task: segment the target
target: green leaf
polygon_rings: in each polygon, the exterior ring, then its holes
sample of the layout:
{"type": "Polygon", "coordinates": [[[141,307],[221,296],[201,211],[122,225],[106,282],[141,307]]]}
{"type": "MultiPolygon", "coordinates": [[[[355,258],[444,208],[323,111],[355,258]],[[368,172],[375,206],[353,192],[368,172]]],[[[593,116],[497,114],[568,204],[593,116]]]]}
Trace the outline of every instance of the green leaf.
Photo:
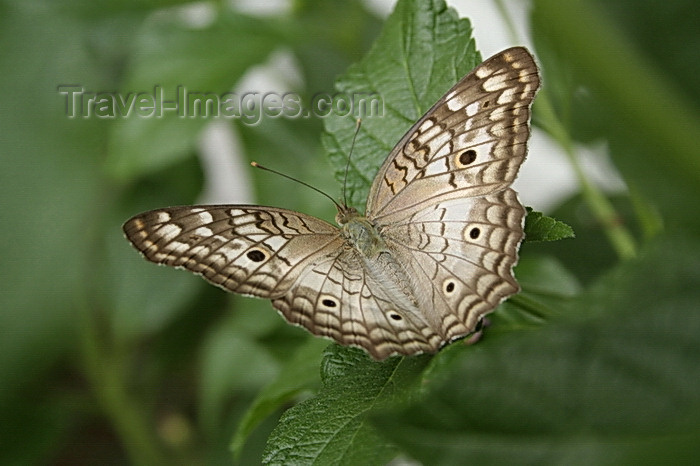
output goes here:
{"type": "Polygon", "coordinates": [[[211,97],[217,109],[225,105],[225,95],[252,65],[262,62],[280,42],[281,36],[273,26],[265,21],[229,12],[217,17],[214,23],[203,29],[195,29],[175,17],[166,15],[145,24],[136,41],[136,51],[121,93],[123,99],[136,98],[141,93],[177,103],[177,110],[156,111],[150,117],[139,117],[134,110],[126,117],[126,110],[113,110],[117,117],[110,139],[107,169],[117,179],[131,179],[167,166],[189,155],[194,149],[199,133],[209,118],[193,115],[195,104],[191,101],[185,110],[185,91],[191,96],[199,95],[211,97]]]}
{"type": "MultiPolygon", "coordinates": [[[[335,80],[341,74],[360,56],[365,54],[381,29],[383,20],[370,10],[365,2],[341,0],[298,0],[293,11],[295,23],[299,29],[300,38],[297,43],[293,44],[295,57],[299,64],[301,73],[304,78],[307,91],[316,92],[332,89],[335,80]]],[[[315,138],[318,142],[318,133],[315,138]]]]}
{"type": "Polygon", "coordinates": [[[95,271],[94,274],[105,273],[98,279],[103,286],[99,289],[106,294],[105,304],[109,306],[112,331],[116,339],[122,342],[132,342],[149,335],[154,335],[186,310],[196,294],[204,285],[201,279],[179,270],[157,267],[146,261],[126,242],[120,227],[125,215],[120,220],[106,223],[111,226],[105,233],[104,255],[106,260],[104,270],[95,271]]]}
{"type": "Polygon", "coordinates": [[[330,115],[324,121],[325,132],[321,140],[335,170],[336,178],[342,183],[357,119],[363,118],[350,163],[346,188],[349,205],[364,206],[371,182],[385,157],[408,129],[422,115],[453,85],[481,61],[471,37],[471,25],[467,19],[462,19],[441,0],[420,1],[410,0],[398,2],[392,15],[388,18],[380,35],[366,56],[337,81],[336,89],[345,95],[353,97],[356,103],[355,113],[344,117],[330,115]],[[382,103],[380,112],[374,113],[362,112],[359,106],[359,99],[377,97],[382,103]]]}
{"type": "Polygon", "coordinates": [[[327,341],[316,338],[310,338],[305,345],[299,348],[291,358],[285,363],[278,376],[260,392],[239,423],[231,443],[231,447],[234,457],[238,458],[248,437],[257,426],[275,411],[305,391],[315,388],[320,383],[319,376],[319,356],[324,348],[329,345],[327,341]]]}
{"type": "Polygon", "coordinates": [[[551,217],[546,216],[540,212],[534,211],[530,208],[527,208],[527,214],[525,226],[525,241],[529,242],[546,241],[553,241],[575,237],[573,229],[568,225],[551,217]]]}
{"type": "Polygon", "coordinates": [[[576,297],[581,291],[581,287],[575,276],[569,271],[555,258],[536,255],[523,255],[515,269],[515,274],[522,289],[520,293],[511,297],[500,306],[489,318],[494,324],[486,330],[487,335],[496,332],[510,332],[540,326],[565,314],[568,309],[570,301],[576,297]]]}
{"type": "MultiPolygon", "coordinates": [[[[574,273],[584,285],[588,285],[601,275],[617,264],[615,251],[607,240],[601,224],[591,213],[581,195],[576,195],[562,204],[551,213],[553,218],[559,219],[572,227],[576,235],[576,241],[535,242],[526,240],[521,249],[523,255],[534,254],[544,254],[557,257],[567,269],[574,273]]],[[[618,214],[618,221],[636,236],[640,238],[641,234],[635,222],[633,210],[628,195],[609,196],[609,199],[618,214]]],[[[526,232],[528,227],[526,218],[526,232]]]]}
{"type": "Polygon", "coordinates": [[[666,446],[681,445],[686,453],[699,450],[688,442],[699,435],[697,420],[700,415],[700,374],[698,336],[700,332],[700,315],[696,309],[700,298],[700,243],[681,236],[662,238],[642,252],[640,259],[624,263],[569,308],[572,318],[531,331],[488,336],[471,351],[456,353],[441,371],[445,377],[426,387],[427,396],[412,407],[372,417],[379,429],[413,457],[428,464],[463,464],[465,457],[476,464],[560,464],[572,462],[591,464],[659,464],[666,446]]]}
{"type": "Polygon", "coordinates": [[[236,315],[232,314],[207,335],[202,348],[201,357],[201,373],[199,377],[201,388],[199,399],[199,417],[203,427],[207,430],[211,438],[215,438],[221,428],[222,415],[234,396],[246,391],[254,391],[272,381],[279,372],[278,364],[268,349],[244,330],[235,325],[236,315]]]}
{"type": "MultiPolygon", "coordinates": [[[[15,391],[25,397],[26,387],[33,382],[43,383],[43,378],[66,354],[75,352],[78,342],[76,324],[84,297],[86,278],[91,275],[91,252],[88,246],[96,236],[95,218],[101,210],[112,205],[104,194],[109,187],[99,173],[99,161],[107,128],[99,122],[80,119],[71,120],[66,117],[63,97],[57,91],[57,84],[80,81],[94,82],[101,73],[93,58],[85,49],[82,37],[75,34],[75,22],[43,8],[25,10],[24,6],[4,4],[0,9],[0,42],[4,51],[0,56],[0,83],[7,92],[2,93],[0,121],[2,148],[0,175],[0,195],[2,199],[0,249],[3,265],[0,269],[0,290],[3,310],[0,315],[3,337],[0,342],[0,406],[10,406],[3,400],[15,391]]],[[[6,423],[18,431],[27,427],[10,418],[2,416],[6,423]]],[[[38,422],[31,429],[55,424],[38,422]]]]}
{"type": "Polygon", "coordinates": [[[396,455],[396,449],[385,441],[368,422],[367,415],[374,409],[407,401],[411,393],[419,386],[420,375],[431,356],[407,358],[395,357],[380,363],[373,361],[362,350],[332,345],[326,352],[322,367],[323,386],[317,395],[286,411],[277,427],[270,436],[263,458],[264,464],[343,464],[384,465],[396,455]]]}

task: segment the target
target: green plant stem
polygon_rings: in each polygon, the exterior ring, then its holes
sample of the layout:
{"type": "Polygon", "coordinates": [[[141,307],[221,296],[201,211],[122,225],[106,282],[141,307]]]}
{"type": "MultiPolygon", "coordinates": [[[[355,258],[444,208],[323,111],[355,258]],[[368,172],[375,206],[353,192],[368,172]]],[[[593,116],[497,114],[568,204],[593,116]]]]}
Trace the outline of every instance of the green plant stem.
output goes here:
{"type": "Polygon", "coordinates": [[[665,166],[682,177],[700,183],[700,158],[698,154],[699,146],[697,137],[700,117],[688,101],[664,75],[664,71],[648,62],[620,31],[597,2],[577,0],[536,0],[535,4],[540,13],[542,23],[547,24],[547,35],[558,38],[558,44],[565,44],[565,52],[576,64],[576,72],[581,73],[604,101],[611,103],[610,108],[626,127],[633,128],[641,143],[656,148],[668,162],[665,166]]]}
{"type": "Polygon", "coordinates": [[[548,319],[544,316],[556,315],[556,311],[550,308],[544,304],[533,299],[525,294],[520,293],[510,297],[509,301],[525,311],[527,314],[536,318],[538,323],[544,323],[548,319]]]}
{"type": "MultiPolygon", "coordinates": [[[[546,89],[541,89],[535,104],[540,122],[544,125],[546,130],[560,145],[568,157],[582,191],[582,195],[594,216],[601,224],[607,237],[620,259],[629,259],[635,257],[637,248],[635,239],[624,226],[619,215],[610,202],[594,183],[590,182],[579,162],[574,145],[569,133],[555,112],[548,93],[546,89]]],[[[515,41],[520,42],[517,31],[508,11],[502,0],[494,0],[496,6],[506,22],[510,35],[515,41]]]]}
{"type": "Polygon", "coordinates": [[[583,197],[594,216],[601,224],[607,237],[620,259],[629,259],[636,256],[636,242],[634,238],[624,226],[619,215],[610,202],[594,183],[590,182],[580,164],[570,135],[554,111],[547,90],[542,90],[539,95],[536,104],[539,118],[546,130],[560,145],[569,159],[570,163],[573,168],[581,189],[583,197]]]}
{"type": "Polygon", "coordinates": [[[82,347],[85,372],[92,385],[94,393],[104,412],[111,422],[132,464],[148,466],[169,464],[167,456],[161,448],[154,430],[145,415],[149,411],[141,406],[129,393],[127,385],[127,370],[123,351],[115,348],[101,339],[95,312],[84,304],[82,336],[82,347]]]}
{"type": "Polygon", "coordinates": [[[632,205],[639,223],[644,239],[649,240],[651,239],[663,231],[664,226],[663,219],[659,211],[653,206],[645,201],[642,195],[634,185],[628,186],[631,195],[632,205]]]}
{"type": "Polygon", "coordinates": [[[510,14],[509,8],[505,4],[503,0],[493,0],[495,5],[506,25],[510,36],[510,40],[515,43],[520,42],[519,35],[516,28],[515,24],[510,14]]]}

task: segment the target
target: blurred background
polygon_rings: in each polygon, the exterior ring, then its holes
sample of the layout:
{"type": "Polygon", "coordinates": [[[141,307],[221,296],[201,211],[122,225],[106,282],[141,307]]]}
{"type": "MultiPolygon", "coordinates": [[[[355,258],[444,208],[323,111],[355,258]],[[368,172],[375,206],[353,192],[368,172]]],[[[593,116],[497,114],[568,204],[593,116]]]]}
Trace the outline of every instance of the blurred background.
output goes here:
{"type": "MultiPolygon", "coordinates": [[[[190,274],[154,266],[141,259],[122,237],[121,223],[140,211],[174,204],[251,202],[290,208],[332,220],[335,208],[314,192],[249,167],[251,159],[306,181],[336,197],[341,191],[320,145],[322,118],[264,118],[254,124],[240,119],[114,117],[114,108],[93,108],[88,97],[165,91],[171,100],[178,85],[207,92],[294,92],[308,101],[317,92],[333,92],[333,80],[366,53],[395,2],[297,0],[197,2],[176,1],[6,0],[0,1],[0,172],[1,218],[0,460],[1,464],[157,464],[175,456],[185,463],[231,463],[230,442],[238,422],[258,392],[277,376],[295,347],[315,344],[319,362],[325,343],[285,324],[268,303],[225,294],[190,274]],[[83,91],[84,99],[72,100],[74,90],[83,91]]],[[[548,253],[560,259],[585,287],[665,228],[697,236],[698,186],[699,18],[695,2],[641,0],[552,2],[464,0],[447,3],[472,21],[477,48],[485,58],[511,45],[527,44],[542,63],[548,105],[537,103],[531,151],[516,186],[525,204],[572,224],[578,240],[529,247],[528,251],[548,253]]],[[[256,464],[279,412],[257,428],[243,450],[241,464],[256,464]]]]}

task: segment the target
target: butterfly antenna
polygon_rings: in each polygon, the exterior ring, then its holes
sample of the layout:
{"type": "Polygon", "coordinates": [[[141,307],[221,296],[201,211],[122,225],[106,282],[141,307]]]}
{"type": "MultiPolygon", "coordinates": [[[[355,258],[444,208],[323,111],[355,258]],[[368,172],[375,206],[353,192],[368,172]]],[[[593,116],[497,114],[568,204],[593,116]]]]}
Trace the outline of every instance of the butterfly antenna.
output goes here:
{"type": "Polygon", "coordinates": [[[356,129],[351,143],[351,147],[348,156],[345,169],[343,185],[343,203],[346,207],[347,205],[346,189],[347,183],[347,178],[352,154],[357,136],[359,132],[361,125],[361,119],[358,118],[356,121],[356,129]]]}
{"type": "Polygon", "coordinates": [[[251,164],[253,167],[258,168],[265,171],[270,172],[283,177],[307,187],[321,194],[327,198],[330,199],[339,211],[343,210],[336,200],[334,200],[331,196],[317,188],[305,182],[280,172],[273,169],[268,168],[258,164],[258,163],[253,161],[251,164]]]}

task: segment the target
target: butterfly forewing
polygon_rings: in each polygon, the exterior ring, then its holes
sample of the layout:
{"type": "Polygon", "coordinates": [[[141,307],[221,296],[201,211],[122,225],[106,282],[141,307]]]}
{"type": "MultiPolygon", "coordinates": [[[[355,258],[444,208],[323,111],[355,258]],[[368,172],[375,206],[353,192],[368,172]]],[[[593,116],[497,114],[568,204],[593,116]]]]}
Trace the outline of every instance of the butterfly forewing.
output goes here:
{"type": "Polygon", "coordinates": [[[481,196],[504,189],[512,183],[526,154],[526,145],[529,135],[530,107],[540,83],[537,67],[530,53],[521,46],[505,51],[483,62],[446,93],[406,134],[393,150],[378,172],[369,194],[366,215],[380,223],[392,223],[411,212],[447,199],[481,196]]]}
{"type": "Polygon", "coordinates": [[[284,209],[256,206],[188,206],[159,209],[137,215],[126,222],[123,228],[128,239],[148,259],[154,262],[187,269],[203,276],[206,280],[229,291],[266,298],[273,298],[283,295],[294,284],[303,268],[321,254],[338,250],[343,245],[338,228],[317,218],[284,209]]]}

